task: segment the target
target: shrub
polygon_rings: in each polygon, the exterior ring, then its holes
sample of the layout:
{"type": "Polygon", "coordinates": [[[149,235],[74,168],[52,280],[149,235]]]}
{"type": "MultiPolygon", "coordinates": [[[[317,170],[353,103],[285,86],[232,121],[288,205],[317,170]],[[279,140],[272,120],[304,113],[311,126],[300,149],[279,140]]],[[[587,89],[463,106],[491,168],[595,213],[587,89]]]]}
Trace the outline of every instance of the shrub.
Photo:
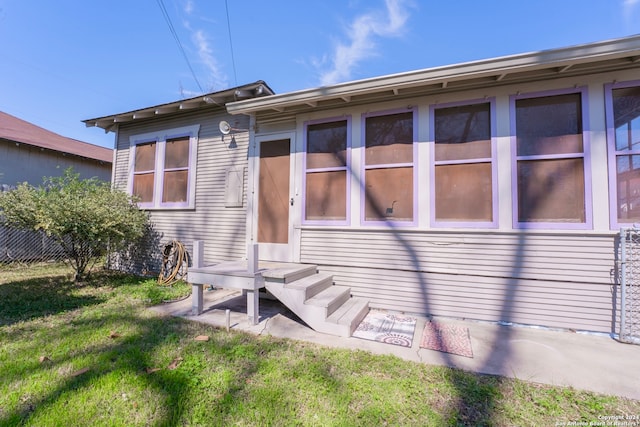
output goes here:
{"type": "Polygon", "coordinates": [[[49,177],[44,179],[43,185],[35,188],[26,183],[21,184],[11,191],[0,193],[0,209],[3,223],[8,226],[25,230],[41,230],[53,238],[60,244],[76,274],[76,280],[82,279],[93,264],[110,250],[117,251],[142,235],[148,222],[147,214],[138,208],[131,196],[119,190],[112,189],[108,183],[95,178],[81,180],[78,175],[69,167],[61,177],[49,177]]]}

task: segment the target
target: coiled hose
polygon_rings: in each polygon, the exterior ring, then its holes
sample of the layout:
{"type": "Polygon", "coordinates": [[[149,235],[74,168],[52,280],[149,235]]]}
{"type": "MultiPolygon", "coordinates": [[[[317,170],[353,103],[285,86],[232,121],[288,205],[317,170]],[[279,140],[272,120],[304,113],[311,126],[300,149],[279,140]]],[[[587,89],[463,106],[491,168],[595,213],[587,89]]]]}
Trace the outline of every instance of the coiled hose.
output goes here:
{"type": "Polygon", "coordinates": [[[170,286],[172,285],[186,276],[188,268],[188,254],[184,246],[180,241],[174,240],[164,246],[162,253],[162,264],[160,274],[158,278],[158,283],[161,285],[170,286]]]}

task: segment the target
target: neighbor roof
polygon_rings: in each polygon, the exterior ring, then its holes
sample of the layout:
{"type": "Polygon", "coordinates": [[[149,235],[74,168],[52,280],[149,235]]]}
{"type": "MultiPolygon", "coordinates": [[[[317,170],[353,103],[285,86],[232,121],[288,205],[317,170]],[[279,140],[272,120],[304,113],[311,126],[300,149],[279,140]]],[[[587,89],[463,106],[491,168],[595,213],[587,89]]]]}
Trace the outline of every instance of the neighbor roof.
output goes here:
{"type": "Polygon", "coordinates": [[[275,95],[263,98],[244,100],[227,104],[227,110],[233,114],[255,114],[262,120],[290,118],[298,114],[310,111],[398,99],[478,88],[484,88],[516,83],[640,67],[640,34],[630,37],[570,47],[495,58],[396,74],[275,95]]]}
{"type": "Polygon", "coordinates": [[[250,98],[271,95],[275,92],[263,81],[256,82],[216,92],[206,94],[191,98],[154,106],[92,119],[83,120],[87,127],[98,127],[103,129],[107,132],[115,130],[119,123],[123,123],[130,122],[141,119],[145,119],[162,115],[178,113],[182,111],[208,108],[223,107],[229,102],[250,98]]]}
{"type": "Polygon", "coordinates": [[[0,111],[0,140],[6,140],[73,155],[96,160],[111,164],[113,160],[113,151],[110,149],[91,144],[70,138],[65,137],[18,118],[0,111]]]}

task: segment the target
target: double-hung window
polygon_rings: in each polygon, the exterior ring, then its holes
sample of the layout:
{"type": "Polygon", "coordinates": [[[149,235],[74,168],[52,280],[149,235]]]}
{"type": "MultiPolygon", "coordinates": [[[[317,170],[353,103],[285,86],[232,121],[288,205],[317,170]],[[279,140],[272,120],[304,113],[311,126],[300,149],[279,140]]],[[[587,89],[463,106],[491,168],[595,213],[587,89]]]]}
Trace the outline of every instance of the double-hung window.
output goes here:
{"type": "Polygon", "coordinates": [[[568,228],[583,229],[591,226],[587,205],[588,184],[585,159],[588,152],[588,144],[583,133],[585,121],[585,90],[577,90],[558,92],[544,96],[519,95],[512,97],[512,132],[515,137],[514,178],[514,226],[522,228],[568,228]]]}
{"type": "Polygon", "coordinates": [[[305,124],[306,147],[305,170],[305,192],[304,221],[308,224],[316,223],[329,224],[346,224],[348,220],[349,191],[350,141],[351,117],[346,117],[342,119],[309,122],[305,124]]]}
{"type": "Polygon", "coordinates": [[[130,136],[130,171],[129,190],[131,194],[138,197],[140,207],[147,209],[158,208],[193,208],[195,204],[195,170],[199,125],[158,132],[130,136]]]}
{"type": "Polygon", "coordinates": [[[402,112],[367,114],[364,119],[364,188],[363,195],[364,223],[393,222],[400,224],[415,224],[415,207],[414,203],[415,183],[414,173],[415,147],[415,139],[414,110],[402,112]]]}
{"type": "Polygon", "coordinates": [[[449,226],[490,227],[496,225],[495,211],[496,201],[495,169],[494,162],[493,115],[492,100],[473,103],[432,107],[432,137],[433,141],[431,178],[432,186],[432,205],[431,222],[437,226],[449,226]]]}
{"type": "Polygon", "coordinates": [[[628,83],[619,83],[607,86],[606,97],[606,107],[609,152],[610,190],[613,206],[611,218],[613,227],[640,222],[640,81],[628,83]]]}

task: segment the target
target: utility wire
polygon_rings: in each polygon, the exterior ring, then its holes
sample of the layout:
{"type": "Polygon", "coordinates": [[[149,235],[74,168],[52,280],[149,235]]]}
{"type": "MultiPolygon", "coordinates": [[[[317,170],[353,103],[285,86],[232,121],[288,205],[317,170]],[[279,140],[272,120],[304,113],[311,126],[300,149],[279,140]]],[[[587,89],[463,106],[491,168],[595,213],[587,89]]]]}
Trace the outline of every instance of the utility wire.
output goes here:
{"type": "Polygon", "coordinates": [[[239,86],[238,85],[235,62],[234,55],[234,51],[233,47],[231,30],[230,25],[228,2],[229,1],[225,0],[225,5],[227,22],[229,39],[230,44],[231,56],[233,70],[234,76],[235,86],[239,86]]]}
{"type": "Polygon", "coordinates": [[[178,47],[182,54],[195,81],[201,92],[204,93],[204,91],[193,69],[184,49],[182,44],[174,27],[164,4],[164,0],[157,0],[158,6],[159,6],[167,24],[172,35],[178,46],[178,47]]]}

